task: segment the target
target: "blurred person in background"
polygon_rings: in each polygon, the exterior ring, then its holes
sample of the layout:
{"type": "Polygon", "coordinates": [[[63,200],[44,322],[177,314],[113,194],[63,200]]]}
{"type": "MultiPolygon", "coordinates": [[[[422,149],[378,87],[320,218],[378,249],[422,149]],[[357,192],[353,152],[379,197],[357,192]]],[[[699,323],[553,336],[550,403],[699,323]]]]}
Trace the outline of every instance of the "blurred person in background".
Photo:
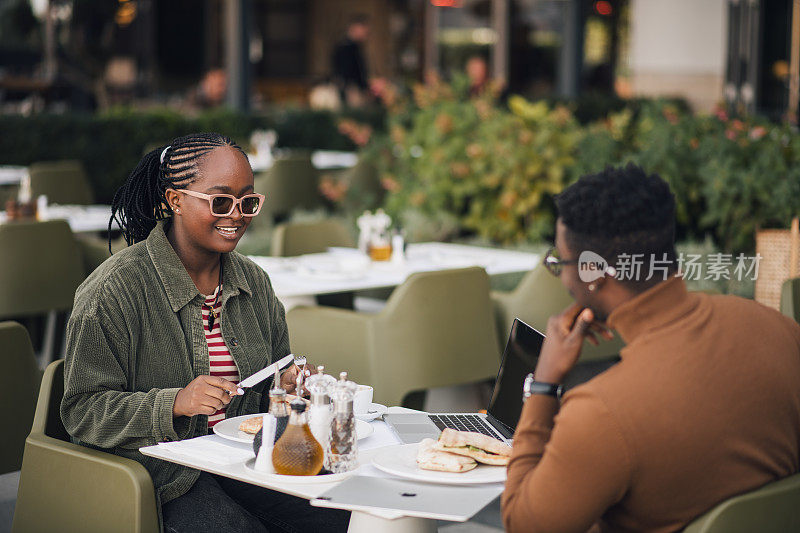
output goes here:
{"type": "Polygon", "coordinates": [[[481,55],[472,55],[467,61],[465,67],[465,71],[469,81],[469,97],[475,97],[480,96],[488,87],[490,82],[489,73],[489,68],[486,60],[481,55]]]}
{"type": "Polygon", "coordinates": [[[190,97],[190,103],[196,107],[203,109],[209,109],[218,107],[224,104],[227,93],[227,74],[222,68],[215,68],[206,72],[198,86],[190,97]]]}
{"type": "Polygon", "coordinates": [[[465,65],[465,72],[469,81],[469,90],[468,94],[470,98],[477,98],[490,93],[495,96],[498,102],[505,102],[508,96],[507,88],[504,80],[493,80],[489,75],[489,66],[485,58],[480,55],[473,55],[467,61],[465,65]]]}
{"type": "Polygon", "coordinates": [[[534,391],[526,401],[516,430],[503,500],[503,520],[508,531],[677,531],[724,500],[800,471],[800,327],[795,321],[756,302],[738,297],[689,292],[680,274],[674,244],[676,202],[666,182],[632,165],[585,176],[559,195],[555,247],[545,258],[545,265],[569,291],[576,303],[548,322],[545,341],[534,374],[534,391]],[[618,331],[626,344],[618,364],[567,393],[560,404],[558,387],[578,360],[585,339],[597,343],[597,336],[610,337],[605,325],[618,331]],[[599,277],[580,265],[582,253],[592,251],[617,268],[610,270],[597,258],[599,277]],[[643,257],[640,273],[622,272],[625,258],[643,257]]]}
{"type": "Polygon", "coordinates": [[[369,36],[369,27],[368,18],[362,14],[352,18],[348,25],[345,38],[335,47],[332,59],[332,69],[334,81],[339,88],[342,101],[349,106],[360,106],[367,102],[369,95],[369,90],[367,68],[363,48],[369,36]]]}

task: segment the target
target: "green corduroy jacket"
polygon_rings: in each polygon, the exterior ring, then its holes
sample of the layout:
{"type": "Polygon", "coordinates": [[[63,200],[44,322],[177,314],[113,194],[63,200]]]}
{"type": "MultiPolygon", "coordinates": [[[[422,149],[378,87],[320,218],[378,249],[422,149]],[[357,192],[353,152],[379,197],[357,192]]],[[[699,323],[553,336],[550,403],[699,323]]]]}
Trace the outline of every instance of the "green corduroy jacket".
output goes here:
{"type": "MultiPolygon", "coordinates": [[[[163,221],[151,233],[147,239],[115,254],[90,275],[77,290],[73,311],[68,323],[65,371],[65,391],[61,406],[61,416],[66,429],[79,443],[138,461],[150,472],[161,504],[185,494],[199,477],[199,471],[142,455],[138,448],[162,442],[198,437],[208,433],[206,415],[173,418],[173,406],[177,392],[199,375],[209,375],[209,357],[201,317],[203,298],[167,239],[163,221]]],[[[223,254],[223,285],[221,299],[221,332],[243,379],[290,352],[289,339],[283,307],[273,292],[269,278],[261,268],[239,253],[223,254]]],[[[268,381],[232,399],[225,414],[229,417],[265,411],[268,404],[268,381]]]]}

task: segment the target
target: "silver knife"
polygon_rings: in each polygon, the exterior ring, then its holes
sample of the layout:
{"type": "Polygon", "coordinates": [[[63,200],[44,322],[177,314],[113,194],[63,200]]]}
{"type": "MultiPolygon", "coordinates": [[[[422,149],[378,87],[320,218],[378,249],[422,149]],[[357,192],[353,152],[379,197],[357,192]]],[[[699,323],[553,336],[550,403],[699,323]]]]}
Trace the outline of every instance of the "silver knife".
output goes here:
{"type": "Polygon", "coordinates": [[[294,361],[294,354],[289,354],[278,361],[269,365],[261,370],[253,374],[239,383],[238,387],[242,388],[254,386],[268,378],[294,361]]]}

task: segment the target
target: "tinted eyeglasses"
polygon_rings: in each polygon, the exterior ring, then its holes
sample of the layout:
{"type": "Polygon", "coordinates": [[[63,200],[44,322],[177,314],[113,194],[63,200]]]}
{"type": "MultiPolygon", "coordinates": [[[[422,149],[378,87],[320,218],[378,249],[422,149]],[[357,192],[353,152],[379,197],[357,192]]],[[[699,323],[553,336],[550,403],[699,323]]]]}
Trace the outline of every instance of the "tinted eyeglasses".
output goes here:
{"type": "Polygon", "coordinates": [[[231,215],[238,205],[242,216],[247,217],[253,217],[259,214],[265,199],[264,195],[256,193],[246,194],[239,198],[229,194],[207,194],[185,189],[172,189],[180,192],[195,197],[208,200],[211,214],[218,217],[226,217],[231,215]]]}
{"type": "Polygon", "coordinates": [[[567,260],[561,259],[557,250],[555,247],[551,247],[544,256],[543,260],[543,264],[548,271],[555,276],[559,277],[563,269],[563,265],[573,264],[577,264],[579,260],[567,260]]]}

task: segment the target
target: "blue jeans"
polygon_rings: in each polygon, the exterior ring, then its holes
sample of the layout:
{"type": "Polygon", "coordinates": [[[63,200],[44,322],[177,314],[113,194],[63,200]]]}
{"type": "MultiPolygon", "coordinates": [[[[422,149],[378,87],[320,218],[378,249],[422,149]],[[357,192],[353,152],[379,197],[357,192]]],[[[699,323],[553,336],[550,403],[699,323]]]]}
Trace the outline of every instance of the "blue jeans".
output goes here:
{"type": "Polygon", "coordinates": [[[350,512],[332,509],[311,507],[307,500],[201,471],[199,479],[187,493],[163,505],[162,510],[165,533],[187,533],[204,532],[219,533],[222,531],[288,533],[346,532],[349,522],[350,512]]]}

